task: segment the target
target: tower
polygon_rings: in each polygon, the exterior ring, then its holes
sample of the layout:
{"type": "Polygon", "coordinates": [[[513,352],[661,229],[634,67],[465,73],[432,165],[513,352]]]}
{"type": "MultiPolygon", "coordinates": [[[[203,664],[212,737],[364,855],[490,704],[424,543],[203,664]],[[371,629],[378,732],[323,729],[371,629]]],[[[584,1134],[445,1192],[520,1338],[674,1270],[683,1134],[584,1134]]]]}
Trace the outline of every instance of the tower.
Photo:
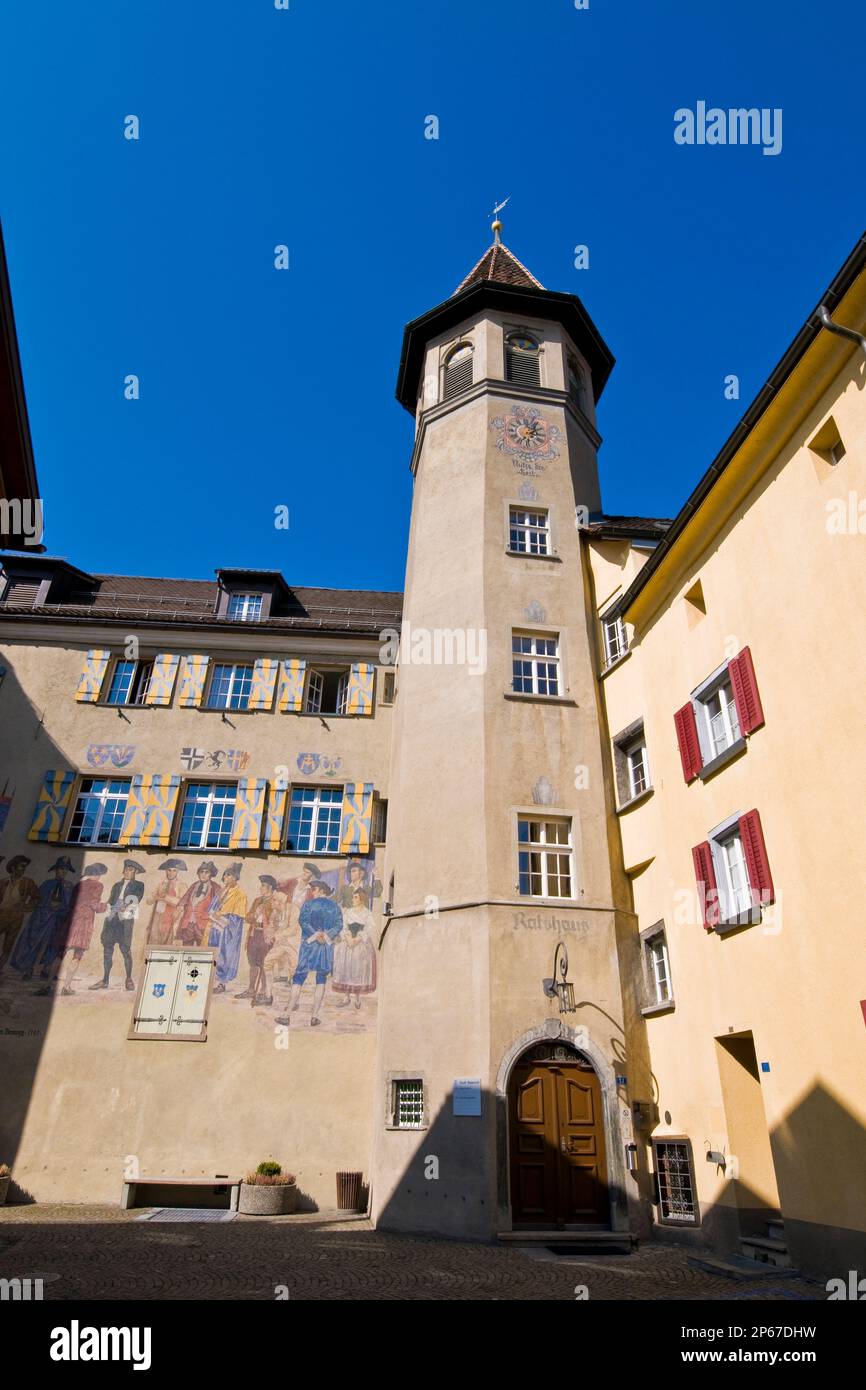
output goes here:
{"type": "Polygon", "coordinates": [[[627,985],[636,947],[627,886],[617,867],[612,788],[600,724],[594,608],[587,588],[580,522],[599,509],[595,407],[614,360],[577,296],[547,291],[503,243],[495,221],[494,242],[448,300],[406,326],[397,395],[415,418],[414,486],[392,750],[385,931],[381,945],[382,984],[373,1165],[373,1213],[386,1226],[488,1236],[512,1226],[601,1225],[624,1231],[638,1210],[635,1183],[626,1177],[624,1147],[631,1139],[621,1060],[641,1051],[640,1018],[627,985]],[[566,945],[577,1009],[561,1014],[555,990],[544,991],[560,940],[566,945]]]}

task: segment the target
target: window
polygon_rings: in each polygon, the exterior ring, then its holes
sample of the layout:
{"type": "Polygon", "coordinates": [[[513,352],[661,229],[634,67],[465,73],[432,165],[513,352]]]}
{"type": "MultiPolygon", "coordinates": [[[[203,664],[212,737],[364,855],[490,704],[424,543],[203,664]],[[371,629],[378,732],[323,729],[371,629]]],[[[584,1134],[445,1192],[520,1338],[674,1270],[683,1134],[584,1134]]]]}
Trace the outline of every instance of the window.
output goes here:
{"type": "Polygon", "coordinates": [[[553,898],[572,898],[572,861],[571,819],[553,818],[541,820],[518,818],[519,891],[522,896],[553,898]]]}
{"type": "Polygon", "coordinates": [[[559,695],[559,645],[557,636],[544,636],[537,634],[514,632],[512,638],[513,668],[512,690],[517,693],[528,693],[547,696],[559,695]]]}
{"type": "Polygon", "coordinates": [[[673,1225],[697,1225],[699,1221],[699,1210],[697,1205],[690,1144],[688,1140],[652,1139],[659,1199],[659,1217],[662,1222],[673,1225]]]}
{"type": "Polygon", "coordinates": [[[35,606],[42,584],[41,579],[22,578],[18,579],[10,576],[3,592],[3,603],[10,607],[23,608],[31,608],[35,606]]]}
{"type": "Polygon", "coordinates": [[[651,783],[643,721],[637,719],[613,739],[614,767],[618,806],[625,806],[651,789],[651,783]]]}
{"type": "Polygon", "coordinates": [[[740,729],[737,711],[730,681],[724,678],[710,693],[697,696],[698,730],[705,763],[709,762],[734,744],[740,738],[740,729]]]}
{"type": "Polygon", "coordinates": [[[207,708],[218,709],[245,710],[248,706],[253,672],[253,665],[238,665],[216,664],[212,672],[206,704],[207,708]]]}
{"type": "Polygon", "coordinates": [[[122,779],[110,780],[85,777],[82,781],[74,808],[67,838],[71,843],[88,844],[114,844],[118,842],[127,806],[130,787],[130,781],[122,779]]]}
{"type": "Polygon", "coordinates": [[[752,906],[752,897],[742,840],[738,826],[710,841],[716,873],[716,878],[719,895],[719,905],[722,921],[733,921],[742,913],[750,915],[752,906]]]}
{"type": "Polygon", "coordinates": [[[377,845],[386,843],[387,825],[387,816],[388,804],[387,800],[376,798],[373,804],[372,833],[372,842],[377,845]]]}
{"type": "Polygon", "coordinates": [[[153,661],[137,661],[118,659],[114,665],[105,702],[109,705],[143,705],[146,701],[148,688],[153,668],[153,661]]]}
{"type": "Polygon", "coordinates": [[[393,1127],[400,1129],[417,1129],[425,1127],[424,1086],[422,1079],[412,1078],[401,1079],[392,1081],[391,1123],[393,1127]]]}
{"type": "Polygon", "coordinates": [[[624,624],[622,618],[618,615],[608,618],[601,618],[604,647],[604,664],[606,670],[624,655],[628,647],[628,643],[624,624]]]}
{"type": "Polygon", "coordinates": [[[583,374],[577,360],[570,354],[567,358],[567,376],[568,394],[573,403],[582,409],[584,404],[584,383],[583,374]]]}
{"type": "Polygon", "coordinates": [[[512,333],[507,336],[505,354],[506,380],[530,387],[537,387],[541,385],[540,370],[540,355],[538,343],[530,336],[517,333],[512,333]]]}
{"type": "Polygon", "coordinates": [[[207,849],[228,848],[234,816],[237,791],[235,784],[203,783],[189,783],[185,791],[177,843],[179,847],[207,849]]]}
{"type": "Polygon", "coordinates": [[[645,1008],[649,1011],[657,1010],[662,1006],[672,1004],[673,1000],[669,959],[664,925],[660,922],[641,934],[643,956],[645,1008]]]}
{"type": "Polygon", "coordinates": [[[382,704],[393,704],[396,690],[396,672],[385,672],[383,676],[383,683],[382,704]]]}
{"type": "Polygon", "coordinates": [[[549,529],[548,512],[544,510],[528,510],[512,507],[509,512],[509,548],[512,552],[535,555],[546,555],[550,554],[549,543],[549,529]]]}
{"type": "Polygon", "coordinates": [[[468,344],[462,344],[453,350],[447,358],[443,375],[443,384],[442,399],[447,400],[467,390],[473,384],[473,347],[468,344]]]}
{"type": "Polygon", "coordinates": [[[140,986],[128,1039],[206,1041],[215,950],[207,948],[183,949],[147,948],[140,986]]]}
{"type": "Polygon", "coordinates": [[[305,787],[292,787],[287,842],[286,847],[289,852],[339,854],[343,793],[342,787],[305,787]]]}
{"type": "Polygon", "coordinates": [[[349,673],[345,668],[341,670],[311,670],[308,675],[304,711],[311,713],[342,715],[346,714],[349,673]]]}
{"type": "Polygon", "coordinates": [[[250,622],[259,621],[262,615],[263,597],[261,593],[230,594],[226,613],[229,620],[250,622]]]}
{"type": "Polygon", "coordinates": [[[775,902],[775,891],[759,812],[754,809],[746,813],[733,815],[711,832],[707,840],[692,849],[700,910],[707,931],[759,922],[763,908],[775,902]]]}
{"type": "Polygon", "coordinates": [[[714,672],[693,692],[688,703],[675,712],[674,719],[685,781],[689,783],[696,778],[713,775],[745,746],[745,740],[765,723],[750,647],[745,647],[733,658],[714,672]]]}

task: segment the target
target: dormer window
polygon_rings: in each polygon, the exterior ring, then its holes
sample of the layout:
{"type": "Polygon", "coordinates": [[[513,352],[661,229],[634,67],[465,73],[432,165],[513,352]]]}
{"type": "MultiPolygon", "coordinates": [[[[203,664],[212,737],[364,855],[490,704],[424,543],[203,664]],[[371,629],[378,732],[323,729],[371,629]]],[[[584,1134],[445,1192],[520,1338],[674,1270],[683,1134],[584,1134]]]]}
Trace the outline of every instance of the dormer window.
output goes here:
{"type": "Polygon", "coordinates": [[[2,596],[3,602],[7,607],[24,608],[30,608],[34,607],[39,597],[42,586],[41,578],[28,575],[20,578],[12,576],[8,577],[2,596]]]}
{"type": "Polygon", "coordinates": [[[530,336],[518,333],[512,333],[507,336],[505,358],[506,380],[522,385],[537,387],[541,385],[539,344],[530,336]]]}
{"type": "Polygon", "coordinates": [[[473,347],[465,343],[457,346],[446,359],[443,376],[442,400],[448,400],[466,391],[473,383],[473,347]]]}
{"type": "Polygon", "coordinates": [[[227,618],[234,621],[249,622],[261,621],[264,595],[260,593],[233,593],[229,596],[226,614],[227,618]]]}

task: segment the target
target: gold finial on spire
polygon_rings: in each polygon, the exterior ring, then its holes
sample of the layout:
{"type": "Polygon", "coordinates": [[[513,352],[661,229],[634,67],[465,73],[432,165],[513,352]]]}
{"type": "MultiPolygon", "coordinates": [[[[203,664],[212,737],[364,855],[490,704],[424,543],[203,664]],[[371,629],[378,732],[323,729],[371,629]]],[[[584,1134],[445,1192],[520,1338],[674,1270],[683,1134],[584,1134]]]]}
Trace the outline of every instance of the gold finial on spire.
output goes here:
{"type": "Polygon", "coordinates": [[[491,228],[494,234],[494,240],[495,244],[500,244],[500,235],[503,225],[501,221],[498,217],[498,213],[503,209],[510,200],[510,194],[506,199],[494,206],[492,214],[494,218],[491,228]]]}

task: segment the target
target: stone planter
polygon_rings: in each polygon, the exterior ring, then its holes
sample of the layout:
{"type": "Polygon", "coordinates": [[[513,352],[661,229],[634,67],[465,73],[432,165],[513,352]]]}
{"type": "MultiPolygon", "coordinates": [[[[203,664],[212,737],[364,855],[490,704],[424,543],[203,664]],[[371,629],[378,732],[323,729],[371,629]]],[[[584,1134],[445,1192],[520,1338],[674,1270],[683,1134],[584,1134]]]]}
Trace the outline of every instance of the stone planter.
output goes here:
{"type": "Polygon", "coordinates": [[[5,1204],[7,1194],[11,1179],[11,1176],[0,1177],[0,1205],[5,1204]]]}
{"type": "Polygon", "coordinates": [[[265,1216],[275,1216],[291,1214],[295,1210],[297,1195],[297,1188],[295,1184],[250,1184],[243,1182],[240,1187],[238,1210],[241,1214],[265,1216]]]}

